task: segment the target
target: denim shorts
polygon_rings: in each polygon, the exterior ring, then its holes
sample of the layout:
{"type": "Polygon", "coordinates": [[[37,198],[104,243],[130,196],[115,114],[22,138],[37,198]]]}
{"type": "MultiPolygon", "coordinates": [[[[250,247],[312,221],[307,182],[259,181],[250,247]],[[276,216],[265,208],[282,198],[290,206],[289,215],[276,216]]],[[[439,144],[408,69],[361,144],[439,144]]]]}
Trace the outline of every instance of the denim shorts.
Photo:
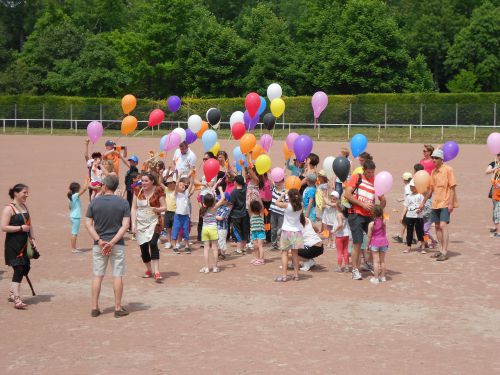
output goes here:
{"type": "Polygon", "coordinates": [[[252,241],[259,240],[264,240],[266,239],[266,235],[265,231],[256,231],[251,233],[251,239],[252,241]]]}
{"type": "Polygon", "coordinates": [[[448,209],[449,208],[440,208],[438,209],[432,209],[431,214],[431,222],[435,223],[444,222],[449,223],[450,221],[450,215],[448,209]]]}
{"type": "Polygon", "coordinates": [[[387,252],[388,248],[388,246],[370,246],[370,250],[373,252],[380,252],[384,253],[387,252]]]}

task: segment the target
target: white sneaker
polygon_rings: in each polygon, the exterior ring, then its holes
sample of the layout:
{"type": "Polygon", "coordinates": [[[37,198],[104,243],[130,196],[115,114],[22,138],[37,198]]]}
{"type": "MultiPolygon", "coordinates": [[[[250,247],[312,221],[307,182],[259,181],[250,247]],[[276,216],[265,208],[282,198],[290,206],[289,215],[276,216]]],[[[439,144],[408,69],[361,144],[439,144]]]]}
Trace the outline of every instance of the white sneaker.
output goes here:
{"type": "Polygon", "coordinates": [[[379,280],[381,282],[386,282],[386,280],[387,282],[386,277],[380,277],[379,280]]]}
{"type": "Polygon", "coordinates": [[[352,270],[352,279],[357,280],[362,280],[362,276],[358,269],[354,268],[352,270]]]}
{"type": "Polygon", "coordinates": [[[249,243],[246,245],[246,249],[251,251],[252,249],[253,251],[254,247],[252,243],[249,243]]]}
{"type": "Polygon", "coordinates": [[[170,249],[172,248],[172,244],[170,242],[166,242],[164,246],[165,249],[170,249]]]}
{"type": "Polygon", "coordinates": [[[208,273],[210,272],[208,267],[202,267],[199,272],[202,273],[208,273]]]}
{"type": "Polygon", "coordinates": [[[299,269],[302,271],[308,271],[313,267],[314,267],[316,263],[315,263],[314,259],[309,259],[303,263],[303,266],[299,269]]]}
{"type": "Polygon", "coordinates": [[[218,267],[213,267],[212,271],[213,273],[217,273],[221,271],[220,270],[218,267]]]}
{"type": "Polygon", "coordinates": [[[374,277],[373,276],[370,280],[371,283],[374,284],[379,284],[380,282],[380,280],[378,278],[374,277]]]}
{"type": "Polygon", "coordinates": [[[81,250],[77,249],[73,249],[70,251],[74,254],[79,254],[83,253],[81,250]]]}

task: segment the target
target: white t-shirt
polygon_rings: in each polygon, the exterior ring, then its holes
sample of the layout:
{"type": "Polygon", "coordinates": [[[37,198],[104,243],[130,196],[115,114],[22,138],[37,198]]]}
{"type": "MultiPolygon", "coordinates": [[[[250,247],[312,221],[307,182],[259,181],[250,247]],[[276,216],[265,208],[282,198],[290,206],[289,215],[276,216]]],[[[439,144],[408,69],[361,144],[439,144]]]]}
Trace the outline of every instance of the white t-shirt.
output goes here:
{"type": "Polygon", "coordinates": [[[406,200],[406,197],[412,194],[410,186],[410,184],[409,183],[404,186],[404,197],[406,200]]]}
{"type": "Polygon", "coordinates": [[[176,208],[175,213],[181,215],[188,215],[191,213],[190,212],[189,192],[187,190],[183,193],[177,192],[175,196],[176,202],[176,208]]]}
{"type": "Polygon", "coordinates": [[[173,160],[176,168],[179,172],[179,176],[181,177],[188,174],[195,167],[196,163],[196,156],[194,152],[189,149],[186,154],[182,154],[178,148],[174,153],[173,160]]]}
{"type": "Polygon", "coordinates": [[[303,242],[306,247],[311,247],[323,241],[320,238],[314,230],[314,229],[310,220],[306,220],[306,225],[302,228],[303,242]]]}
{"type": "Polygon", "coordinates": [[[407,209],[406,217],[411,218],[422,218],[423,216],[423,211],[417,214],[417,210],[420,206],[424,199],[423,195],[421,194],[410,194],[412,195],[408,195],[405,199],[404,206],[408,208],[407,209]]]}
{"type": "Polygon", "coordinates": [[[290,202],[284,212],[284,218],[283,222],[282,229],[287,231],[296,232],[302,231],[303,228],[301,223],[300,222],[300,216],[302,212],[302,210],[294,211],[290,202]]]}

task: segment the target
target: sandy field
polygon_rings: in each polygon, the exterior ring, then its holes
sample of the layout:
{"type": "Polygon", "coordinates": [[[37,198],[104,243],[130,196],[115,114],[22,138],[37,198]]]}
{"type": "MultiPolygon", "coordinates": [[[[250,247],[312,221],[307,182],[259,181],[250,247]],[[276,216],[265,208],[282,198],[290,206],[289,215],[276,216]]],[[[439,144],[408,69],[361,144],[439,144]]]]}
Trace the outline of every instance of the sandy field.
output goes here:
{"type": "MultiPolygon", "coordinates": [[[[27,284],[23,281],[22,292],[29,307],[24,311],[16,311],[7,299],[12,270],[4,265],[0,266],[1,374],[289,374],[485,374],[500,373],[500,240],[491,238],[487,229],[491,224],[491,201],[487,198],[488,180],[483,171],[492,158],[485,145],[462,145],[458,158],[449,163],[456,171],[460,207],[452,214],[450,256],[447,262],[437,262],[419,253],[402,254],[403,244],[391,244],[387,259],[389,278],[387,283],[373,286],[366,277],[361,281],[353,281],[349,275],[331,272],[336,260],[336,251],[329,250],[317,259],[319,265],[308,272],[302,272],[300,282],[274,283],[274,276],[279,275],[279,252],[267,251],[267,265],[257,268],[249,264],[250,256],[231,256],[221,264],[222,273],[199,274],[204,259],[197,245],[191,255],[161,251],[162,285],[141,277],[144,270],[137,242],[127,239],[127,275],[125,279],[124,304],[132,313],[127,317],[114,319],[111,277],[104,280],[100,304],[105,313],[97,318],[90,318],[91,239],[82,225],[78,243],[85,253],[76,255],[70,253],[67,189],[71,181],[83,181],[86,171],[83,155],[84,138],[59,136],[4,136],[0,138],[0,169],[4,171],[0,184],[3,204],[9,203],[7,189],[19,181],[30,185],[29,205],[42,257],[32,263],[31,278],[38,295],[31,298],[27,284]]],[[[378,171],[388,170],[396,180],[388,199],[391,236],[397,233],[402,206],[397,200],[402,194],[401,173],[412,168],[422,155],[420,144],[369,144],[367,151],[374,155],[378,171]]],[[[159,138],[123,138],[118,141],[143,160],[148,149],[158,149],[159,138]]],[[[342,142],[315,142],[314,151],[322,157],[338,154],[342,142]]],[[[280,140],[270,152],[274,166],[282,165],[283,159],[280,140]]],[[[221,141],[222,148],[231,155],[236,142],[221,141]]],[[[201,159],[201,141],[192,147],[201,159]]],[[[103,151],[104,137],[94,148],[103,151]]],[[[88,200],[85,194],[82,202],[85,210],[88,200]]],[[[126,169],[122,164],[121,180],[126,169]]]]}

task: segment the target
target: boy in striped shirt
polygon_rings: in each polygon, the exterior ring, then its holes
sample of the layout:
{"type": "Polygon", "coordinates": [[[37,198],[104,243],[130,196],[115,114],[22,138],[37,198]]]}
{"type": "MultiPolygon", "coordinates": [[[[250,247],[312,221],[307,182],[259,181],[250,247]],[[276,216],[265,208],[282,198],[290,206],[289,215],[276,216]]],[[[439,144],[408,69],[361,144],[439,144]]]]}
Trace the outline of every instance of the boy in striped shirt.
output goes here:
{"type": "MultiPolygon", "coordinates": [[[[284,184],[284,179],[274,184],[272,188],[272,200],[270,208],[271,234],[272,249],[276,250],[279,248],[278,243],[278,239],[281,232],[281,228],[283,224],[284,213],[284,209],[283,209],[276,205],[276,202],[285,191],[284,184]]],[[[287,201],[286,197],[284,201],[287,201]]]]}

